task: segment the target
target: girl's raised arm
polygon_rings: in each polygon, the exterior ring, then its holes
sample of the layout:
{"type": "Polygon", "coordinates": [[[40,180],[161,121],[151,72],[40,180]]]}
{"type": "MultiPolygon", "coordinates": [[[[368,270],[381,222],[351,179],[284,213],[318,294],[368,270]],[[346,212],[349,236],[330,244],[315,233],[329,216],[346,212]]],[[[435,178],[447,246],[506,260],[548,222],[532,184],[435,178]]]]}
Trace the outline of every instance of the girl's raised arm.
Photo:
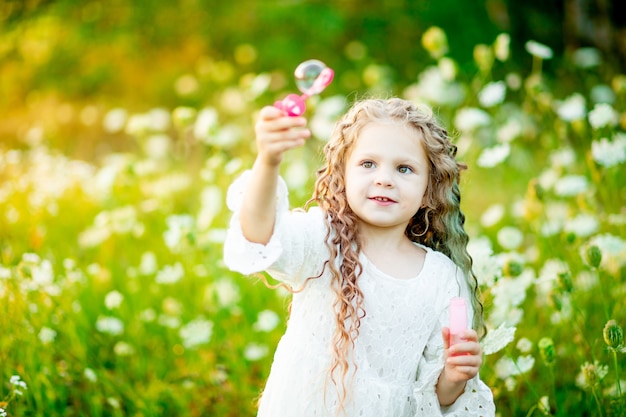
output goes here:
{"type": "Polygon", "coordinates": [[[310,132],[306,127],[307,120],[302,117],[288,117],[284,111],[268,105],[261,110],[255,128],[257,151],[257,156],[252,169],[252,175],[245,191],[239,216],[241,227],[245,238],[252,242],[266,244],[270,239],[274,228],[276,204],[276,189],[283,153],[292,148],[302,146],[310,136],[310,132]]]}

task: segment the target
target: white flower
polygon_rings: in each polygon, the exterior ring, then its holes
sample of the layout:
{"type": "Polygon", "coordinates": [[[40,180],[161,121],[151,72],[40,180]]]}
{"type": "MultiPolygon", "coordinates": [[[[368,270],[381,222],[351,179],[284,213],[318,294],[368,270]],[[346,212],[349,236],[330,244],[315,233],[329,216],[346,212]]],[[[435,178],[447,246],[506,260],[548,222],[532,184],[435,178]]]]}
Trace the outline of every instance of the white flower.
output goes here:
{"type": "Polygon", "coordinates": [[[179,262],[177,262],[173,265],[166,265],[157,273],[156,278],[156,282],[160,284],[172,284],[178,282],[184,275],[184,270],[182,264],[179,262]]]}
{"type": "MultiPolygon", "coordinates": [[[[595,245],[601,250],[602,256],[601,267],[606,269],[612,273],[617,273],[626,263],[626,241],[622,238],[606,232],[605,234],[597,235],[590,239],[587,244],[589,246],[595,245]]],[[[587,248],[583,245],[581,248],[581,253],[587,248]]]]}
{"type": "Polygon", "coordinates": [[[494,49],[495,55],[497,59],[503,62],[509,58],[510,52],[510,35],[506,33],[500,33],[496,38],[494,45],[494,49]]]}
{"type": "Polygon", "coordinates": [[[222,279],[214,283],[214,289],[219,305],[223,307],[228,307],[232,306],[238,302],[240,298],[239,287],[231,281],[227,279],[222,279]]]}
{"type": "Polygon", "coordinates": [[[184,214],[182,215],[171,215],[166,218],[166,221],[168,228],[163,235],[166,245],[171,249],[175,249],[193,228],[194,224],[194,218],[190,215],[184,214]]]}
{"type": "Polygon", "coordinates": [[[163,159],[169,156],[171,152],[172,139],[167,135],[163,133],[150,135],[143,143],[143,148],[147,156],[152,159],[163,159]]]}
{"type": "Polygon", "coordinates": [[[141,259],[139,267],[139,272],[143,275],[150,275],[156,272],[158,267],[156,255],[152,251],[148,251],[143,253],[141,259]]]}
{"type": "Polygon", "coordinates": [[[216,216],[219,214],[223,207],[222,189],[215,185],[209,185],[203,189],[200,195],[201,207],[197,217],[197,227],[201,230],[208,230],[216,216]]]}
{"type": "Polygon", "coordinates": [[[489,227],[493,226],[499,222],[503,217],[505,213],[505,207],[501,204],[494,204],[487,209],[482,215],[480,220],[481,224],[485,227],[489,227]]]}
{"type": "Polygon", "coordinates": [[[506,327],[504,323],[496,329],[490,330],[485,337],[481,341],[482,348],[485,355],[489,355],[497,352],[501,350],[514,340],[515,335],[516,327],[506,327]]]}
{"type": "Polygon", "coordinates": [[[119,319],[115,317],[105,316],[101,316],[97,319],[96,326],[97,330],[103,333],[109,334],[114,336],[122,334],[124,330],[124,326],[123,322],[119,319]]]}
{"type": "Polygon", "coordinates": [[[311,131],[314,137],[317,139],[325,141],[330,137],[335,122],[337,118],[343,111],[346,105],[346,100],[344,96],[335,95],[324,99],[315,107],[315,112],[311,119],[310,124],[311,131]]]}
{"type": "Polygon", "coordinates": [[[501,268],[493,254],[493,250],[489,238],[485,236],[481,236],[470,240],[467,246],[467,249],[473,260],[473,270],[476,275],[480,285],[492,286],[496,279],[501,276],[501,268]]]}
{"type": "Polygon", "coordinates": [[[518,343],[516,345],[517,349],[521,352],[523,353],[527,353],[531,351],[532,347],[532,343],[529,339],[524,337],[524,338],[519,339],[518,343]]]}
{"type": "Polygon", "coordinates": [[[244,356],[247,360],[252,361],[256,361],[261,359],[266,356],[269,352],[269,348],[265,345],[260,344],[256,343],[249,343],[245,348],[244,352],[244,356]]]}
{"type": "Polygon", "coordinates": [[[506,226],[499,230],[497,235],[498,243],[504,248],[508,250],[514,250],[518,248],[523,242],[524,237],[521,231],[517,228],[510,226],[506,226]]]}
{"type": "Polygon", "coordinates": [[[118,341],[115,345],[113,349],[114,353],[119,356],[129,356],[134,354],[135,350],[132,345],[128,343],[123,341],[118,341]]]}
{"type": "Polygon", "coordinates": [[[161,132],[166,131],[170,127],[171,123],[171,119],[170,112],[163,108],[157,108],[150,110],[147,114],[148,120],[150,128],[154,131],[161,132]]]}
{"type": "Polygon", "coordinates": [[[488,113],[480,109],[476,108],[463,108],[457,112],[454,121],[455,125],[459,130],[468,132],[482,126],[488,126],[491,122],[491,118],[488,113]]]}
{"type": "Polygon", "coordinates": [[[233,124],[227,124],[217,131],[211,143],[219,147],[223,148],[227,148],[232,146],[239,142],[243,136],[243,132],[240,126],[233,124]]]}
{"type": "Polygon", "coordinates": [[[498,142],[503,143],[511,142],[516,138],[520,136],[523,132],[524,127],[522,121],[518,118],[509,118],[502,126],[498,127],[497,132],[497,138],[498,142]]]}
{"type": "Polygon", "coordinates": [[[477,161],[477,165],[484,168],[490,168],[495,166],[503,162],[510,154],[511,149],[509,143],[502,143],[504,144],[499,144],[492,147],[484,149],[480,155],[477,161]]]}
{"type": "Polygon", "coordinates": [[[561,178],[555,183],[554,188],[556,195],[562,197],[575,196],[584,192],[588,189],[589,185],[588,181],[586,177],[581,175],[569,175],[561,178]]]}
{"type": "Polygon", "coordinates": [[[590,92],[590,97],[594,103],[607,103],[611,104],[614,103],[616,98],[615,93],[611,87],[605,84],[600,84],[593,87],[590,92]]]}
{"type": "Polygon", "coordinates": [[[122,294],[118,291],[115,290],[110,292],[105,296],[105,306],[110,310],[118,308],[121,304],[124,298],[122,294]]]}
{"type": "Polygon", "coordinates": [[[57,332],[54,330],[44,326],[40,330],[38,334],[38,337],[42,344],[46,345],[54,341],[55,337],[56,339],[57,332]]]}
{"type": "MultiPolygon", "coordinates": [[[[424,102],[439,105],[453,105],[461,103],[465,95],[464,91],[459,83],[448,81],[446,78],[449,74],[442,73],[442,69],[436,66],[430,66],[419,74],[418,84],[407,90],[405,93],[408,99],[415,101],[424,102]]],[[[444,71],[449,71],[445,67],[444,71]]]]}
{"type": "Polygon", "coordinates": [[[532,55],[539,58],[546,59],[550,59],[553,57],[553,53],[552,49],[547,46],[532,40],[528,40],[525,45],[525,49],[532,55]]]}
{"type": "Polygon", "coordinates": [[[496,362],[495,369],[496,375],[501,379],[505,379],[509,377],[524,374],[531,370],[536,360],[531,355],[519,356],[516,361],[505,355],[496,362]]]}
{"type": "Polygon", "coordinates": [[[201,140],[207,143],[210,135],[214,134],[217,128],[218,124],[218,115],[217,111],[213,108],[205,108],[200,111],[197,117],[196,122],[194,126],[194,135],[196,139],[201,140]]]}
{"type": "Polygon", "coordinates": [[[601,62],[601,55],[599,50],[595,48],[589,47],[584,47],[576,50],[573,54],[573,60],[575,65],[581,68],[588,68],[597,67],[601,62]]]}
{"type": "Polygon", "coordinates": [[[576,155],[573,149],[566,147],[553,151],[550,155],[551,164],[555,167],[565,167],[570,166],[574,164],[576,160],[576,155]]]}
{"type": "Polygon", "coordinates": [[[564,227],[565,232],[573,233],[577,236],[582,237],[590,236],[598,230],[599,226],[599,222],[596,217],[589,214],[580,214],[575,217],[571,219],[566,220],[564,227]]]}
{"type": "Polygon", "coordinates": [[[506,84],[502,81],[498,81],[487,84],[478,94],[479,101],[483,107],[489,108],[494,106],[503,102],[506,92],[506,84]]]}
{"type": "Polygon", "coordinates": [[[93,369],[89,368],[85,368],[83,374],[88,381],[92,382],[96,382],[98,378],[97,379],[97,375],[93,369]]]}
{"type": "Polygon", "coordinates": [[[588,117],[590,123],[593,128],[598,129],[608,126],[615,126],[618,121],[618,115],[611,105],[606,103],[600,103],[595,105],[593,109],[589,113],[588,117]]]}
{"type": "Polygon", "coordinates": [[[23,390],[27,390],[27,384],[23,381],[19,375],[12,375],[10,378],[10,383],[13,387],[13,393],[18,396],[22,396],[23,394],[23,390]]]}
{"type": "Polygon", "coordinates": [[[121,108],[115,108],[109,111],[108,111],[103,120],[103,124],[104,130],[108,133],[116,133],[121,132],[124,128],[128,115],[126,110],[121,108]]]}
{"type": "Polygon", "coordinates": [[[212,335],[213,326],[213,322],[207,320],[202,317],[198,317],[198,318],[188,323],[179,330],[179,335],[183,341],[183,346],[188,349],[197,347],[197,346],[208,343],[212,335]]]}
{"type": "Polygon", "coordinates": [[[258,317],[256,322],[253,326],[254,330],[264,332],[269,332],[276,328],[276,326],[280,323],[280,319],[278,315],[274,311],[270,310],[264,310],[258,313],[258,317]]]}
{"type": "Polygon", "coordinates": [[[607,138],[603,138],[598,141],[593,141],[591,148],[592,157],[597,164],[608,168],[623,163],[626,159],[626,134],[619,133],[614,136],[613,141],[609,141],[607,138]]]}
{"type": "Polygon", "coordinates": [[[578,93],[575,93],[559,104],[557,108],[557,113],[560,119],[566,121],[583,120],[586,116],[586,104],[584,96],[578,93]]]}

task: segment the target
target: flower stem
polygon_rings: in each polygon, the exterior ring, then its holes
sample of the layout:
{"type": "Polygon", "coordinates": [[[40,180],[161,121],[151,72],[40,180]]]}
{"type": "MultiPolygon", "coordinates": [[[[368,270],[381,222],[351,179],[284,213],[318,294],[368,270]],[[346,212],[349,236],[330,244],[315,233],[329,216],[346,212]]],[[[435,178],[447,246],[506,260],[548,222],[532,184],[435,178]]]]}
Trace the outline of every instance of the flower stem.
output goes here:
{"type": "Polygon", "coordinates": [[[622,396],[620,378],[619,365],[617,355],[617,350],[615,349],[611,349],[611,350],[613,354],[614,363],[616,378],[616,386],[618,402],[618,415],[621,415],[622,409],[622,396]]]}

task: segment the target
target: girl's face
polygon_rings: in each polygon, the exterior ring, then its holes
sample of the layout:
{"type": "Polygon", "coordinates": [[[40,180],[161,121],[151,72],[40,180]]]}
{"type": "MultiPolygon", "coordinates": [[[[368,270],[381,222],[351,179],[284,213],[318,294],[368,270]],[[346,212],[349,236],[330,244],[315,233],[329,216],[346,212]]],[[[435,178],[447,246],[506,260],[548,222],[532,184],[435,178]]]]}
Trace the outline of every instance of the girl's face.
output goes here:
{"type": "Polygon", "coordinates": [[[347,160],[345,172],[346,194],[349,206],[358,217],[362,228],[377,230],[397,228],[403,233],[411,218],[421,206],[429,179],[429,162],[425,152],[419,132],[406,125],[395,123],[384,124],[380,123],[370,123],[362,129],[347,160]]]}

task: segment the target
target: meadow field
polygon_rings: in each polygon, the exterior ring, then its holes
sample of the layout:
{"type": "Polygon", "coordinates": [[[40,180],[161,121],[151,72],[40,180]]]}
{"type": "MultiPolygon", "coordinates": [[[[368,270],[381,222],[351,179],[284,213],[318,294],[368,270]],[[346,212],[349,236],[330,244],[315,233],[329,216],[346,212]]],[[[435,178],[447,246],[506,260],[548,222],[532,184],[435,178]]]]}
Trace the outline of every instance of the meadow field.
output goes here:
{"type": "MultiPolygon", "coordinates": [[[[230,215],[225,203],[227,186],[253,163],[254,153],[253,122],[258,109],[295,90],[290,68],[240,73],[236,67],[257,53],[252,44],[242,45],[235,60],[205,60],[166,86],[182,104],[144,108],[51,97],[38,103],[39,116],[0,144],[0,417],[120,416],[251,417],[288,315],[289,294],[266,288],[259,277],[245,277],[227,270],[222,263],[222,243],[230,215]],[[184,100],[191,95],[202,95],[206,85],[211,85],[211,101],[184,100]]],[[[587,46],[557,57],[549,47],[529,38],[525,44],[529,67],[520,68],[510,64],[510,37],[505,33],[473,48],[474,72],[468,77],[447,50],[448,34],[433,26],[422,36],[420,47],[430,60],[401,91],[390,91],[388,66],[358,64],[365,46],[355,41],[344,51],[363,87],[350,90],[348,82],[310,99],[307,113],[314,136],[305,147],[286,156],[283,175],[289,186],[292,206],[300,206],[308,199],[323,145],[335,120],[356,97],[397,95],[432,107],[455,138],[459,159],[470,167],[462,176],[463,207],[471,240],[469,247],[483,295],[488,335],[482,342],[485,356],[481,377],[493,389],[498,416],[626,416],[626,346],[623,333],[626,317],[626,75],[607,63],[600,51],[587,46]],[[548,61],[557,69],[548,77],[543,69],[548,61]]]]}

